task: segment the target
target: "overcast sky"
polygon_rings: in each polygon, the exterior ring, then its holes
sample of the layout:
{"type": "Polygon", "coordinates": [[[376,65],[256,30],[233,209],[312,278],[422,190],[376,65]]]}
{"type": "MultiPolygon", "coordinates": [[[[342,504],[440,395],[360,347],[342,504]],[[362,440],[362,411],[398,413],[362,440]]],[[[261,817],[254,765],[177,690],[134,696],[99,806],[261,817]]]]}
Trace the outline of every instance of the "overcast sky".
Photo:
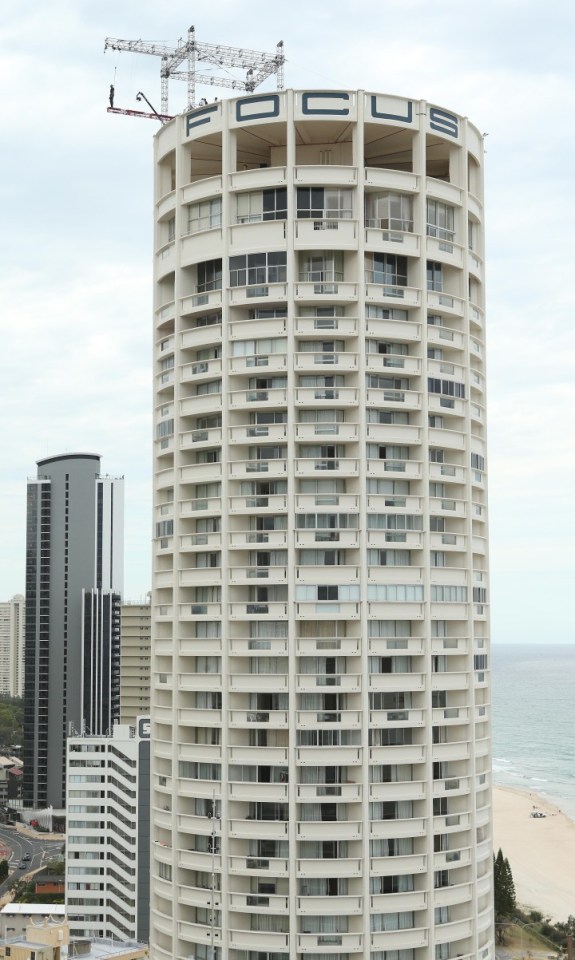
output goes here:
{"type": "MultiPolygon", "coordinates": [[[[116,81],[116,105],[135,108],[138,89],[160,106],[159,58],[103,51],[106,36],[176,43],[194,21],[198,40],[273,51],[278,40],[286,42],[286,86],[360,88],[429,100],[467,116],[487,135],[486,178],[492,621],[494,639],[499,642],[566,642],[574,640],[571,600],[575,587],[575,463],[573,422],[575,415],[575,336],[573,282],[575,276],[574,89],[575,8],[565,0],[480,0],[396,0],[269,3],[216,0],[206,8],[178,0],[162,4],[154,0],[23,0],[1,6],[0,69],[2,99],[0,313],[2,340],[0,389],[3,435],[0,459],[0,600],[24,591],[25,491],[37,459],[68,451],[101,452],[103,472],[126,476],[126,599],[139,600],[150,589],[151,471],[151,382],[152,144],[156,123],[106,114],[109,83],[116,81]]],[[[185,84],[171,85],[171,111],[184,109],[185,84]]]]}

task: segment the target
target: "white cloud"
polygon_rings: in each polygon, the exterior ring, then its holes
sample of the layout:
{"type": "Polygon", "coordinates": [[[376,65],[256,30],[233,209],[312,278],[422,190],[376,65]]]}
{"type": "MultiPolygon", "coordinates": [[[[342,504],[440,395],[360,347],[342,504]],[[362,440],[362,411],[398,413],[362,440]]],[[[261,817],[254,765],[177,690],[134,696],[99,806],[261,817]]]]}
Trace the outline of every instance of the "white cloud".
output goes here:
{"type": "MultiPolygon", "coordinates": [[[[175,43],[190,25],[190,6],[181,0],[163,6],[151,1],[74,0],[30,1],[3,10],[0,65],[6,147],[0,158],[0,193],[5,227],[0,242],[3,367],[1,386],[5,451],[0,471],[0,597],[23,589],[25,480],[39,457],[75,448],[102,452],[104,471],[127,475],[127,589],[137,598],[149,588],[151,389],[152,123],[107,115],[108,86],[115,77],[118,103],[133,106],[137,89],[159,104],[159,60],[151,57],[103,52],[105,36],[175,43]]],[[[494,584],[498,616],[513,640],[512,604],[521,594],[515,587],[536,553],[550,577],[572,568],[574,453],[570,417],[575,405],[573,369],[575,354],[571,299],[575,199],[571,188],[574,141],[569,113],[575,85],[572,46],[575,11],[561,0],[549,0],[544,9],[534,0],[487,0],[475,7],[457,0],[406,0],[391,6],[368,0],[311,4],[296,0],[282,9],[263,0],[249,0],[242,6],[221,0],[195,21],[198,39],[272,50],[281,38],[286,43],[288,86],[362,87],[426,99],[468,115],[487,136],[486,170],[490,467],[493,567],[510,583],[509,597],[494,584]]],[[[173,107],[183,108],[184,84],[173,91],[173,107]]],[[[528,623],[521,623],[537,639],[536,606],[528,623]]]]}

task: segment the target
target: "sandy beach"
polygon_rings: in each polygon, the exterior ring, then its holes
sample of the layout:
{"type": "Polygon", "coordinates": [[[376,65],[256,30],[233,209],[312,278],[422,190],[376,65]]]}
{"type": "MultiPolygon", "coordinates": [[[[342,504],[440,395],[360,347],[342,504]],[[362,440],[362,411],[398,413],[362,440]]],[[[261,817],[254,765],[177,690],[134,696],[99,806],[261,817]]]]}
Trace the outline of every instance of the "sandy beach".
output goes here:
{"type": "Polygon", "coordinates": [[[557,921],[565,921],[571,913],[575,916],[575,822],[550,803],[543,800],[535,793],[524,792],[505,787],[493,787],[494,829],[494,851],[500,848],[509,861],[513,875],[518,904],[537,910],[557,921]],[[543,818],[530,817],[534,811],[545,813],[543,818]]]}

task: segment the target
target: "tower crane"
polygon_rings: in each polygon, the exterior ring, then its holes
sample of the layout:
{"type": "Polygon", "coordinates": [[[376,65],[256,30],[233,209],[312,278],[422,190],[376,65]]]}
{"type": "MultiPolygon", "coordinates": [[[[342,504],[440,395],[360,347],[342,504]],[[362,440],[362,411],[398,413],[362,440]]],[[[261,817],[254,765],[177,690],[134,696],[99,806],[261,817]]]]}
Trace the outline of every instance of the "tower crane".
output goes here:
{"type": "Polygon", "coordinates": [[[154,117],[163,120],[170,119],[168,108],[168,88],[170,79],[187,82],[187,108],[195,107],[196,84],[200,83],[212,86],[252,92],[266,79],[274,73],[277,78],[277,90],[283,90],[285,57],[283,41],[278,42],[275,54],[197,41],[195,35],[195,26],[190,26],[186,40],[179,39],[176,46],[138,40],[132,41],[106,37],[104,50],[124,51],[160,57],[161,97],[160,111],[145,115],[138,111],[122,110],[114,107],[114,90],[111,86],[109,112],[115,112],[154,117]],[[245,79],[197,72],[197,66],[199,62],[226,69],[246,70],[245,79]]]}

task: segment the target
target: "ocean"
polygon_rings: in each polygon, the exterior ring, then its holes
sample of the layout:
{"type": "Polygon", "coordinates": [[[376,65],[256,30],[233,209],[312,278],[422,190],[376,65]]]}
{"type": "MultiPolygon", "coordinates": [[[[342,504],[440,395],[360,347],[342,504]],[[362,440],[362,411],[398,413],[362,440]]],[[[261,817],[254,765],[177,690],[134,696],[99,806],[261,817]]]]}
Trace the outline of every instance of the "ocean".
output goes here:
{"type": "Polygon", "coordinates": [[[493,784],[539,793],[575,820],[575,645],[516,645],[492,644],[493,784]]]}

